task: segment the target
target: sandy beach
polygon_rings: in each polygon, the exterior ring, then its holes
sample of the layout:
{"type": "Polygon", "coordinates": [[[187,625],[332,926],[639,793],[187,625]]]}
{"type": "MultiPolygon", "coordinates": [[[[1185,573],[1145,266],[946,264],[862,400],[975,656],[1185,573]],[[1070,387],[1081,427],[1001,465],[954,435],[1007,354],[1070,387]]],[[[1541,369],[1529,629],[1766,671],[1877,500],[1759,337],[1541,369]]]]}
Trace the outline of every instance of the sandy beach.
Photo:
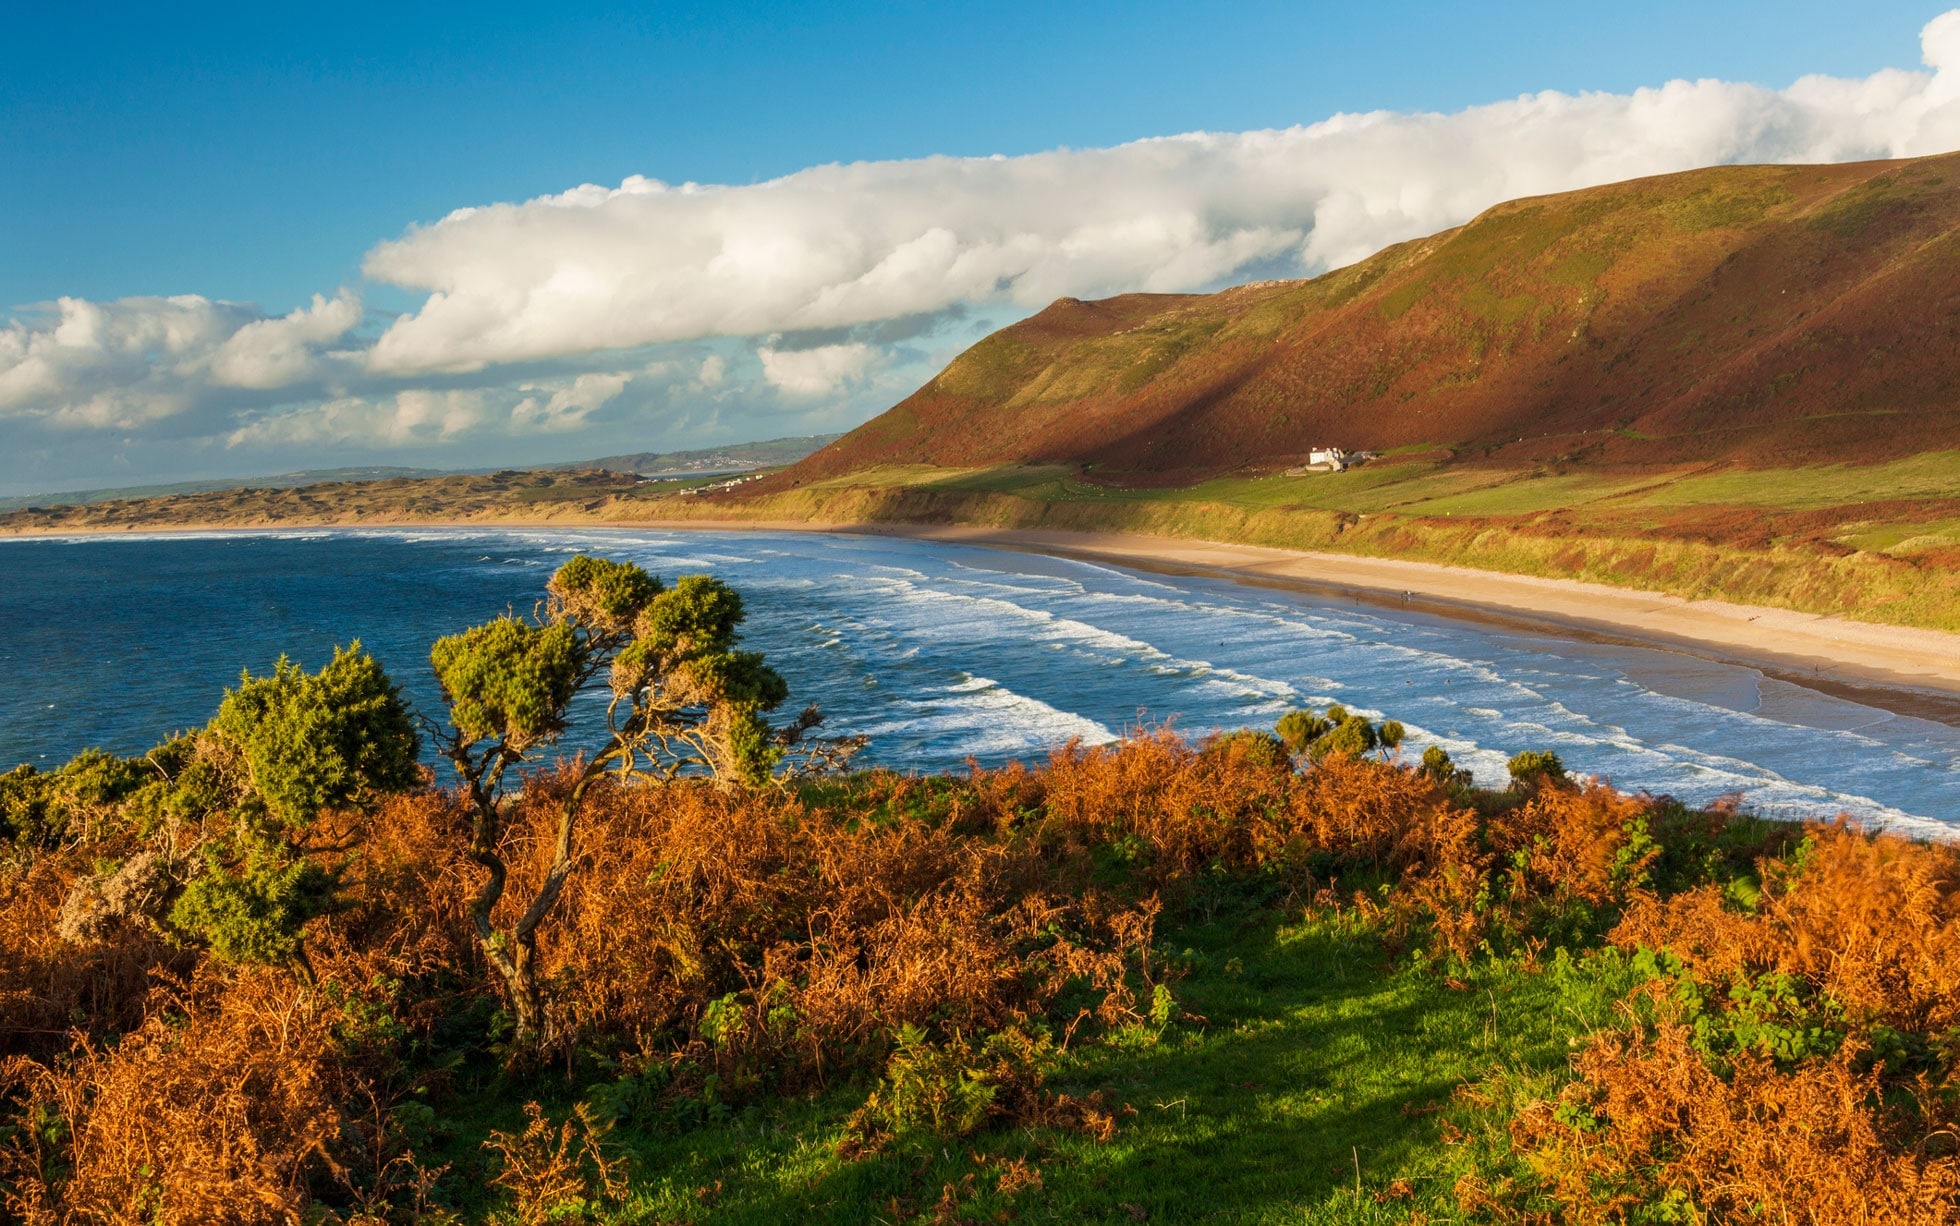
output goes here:
{"type": "MultiPolygon", "coordinates": [[[[1543,628],[1656,645],[1755,667],[1783,679],[1892,709],[1960,725],[1960,634],[1855,621],[1817,614],[1681,597],[1572,580],[1544,578],[1409,561],[1142,535],[862,522],[661,520],[632,522],[565,517],[527,519],[486,517],[447,521],[227,524],[97,529],[44,534],[59,536],[202,532],[425,529],[789,531],[896,536],[1067,557],[1165,573],[1195,574],[1408,604],[1449,615],[1511,619],[1543,628]]],[[[17,540],[43,534],[9,533],[17,540]]]]}
{"type": "Polygon", "coordinates": [[[1577,581],[1514,575],[1426,563],[1146,536],[895,525],[855,525],[843,530],[897,535],[1108,562],[1134,568],[1200,574],[1441,606],[1441,611],[1493,612],[1532,623],[1691,650],[1715,658],[1754,665],[1785,678],[1837,693],[1874,688],[1917,691],[1931,700],[1920,711],[1952,722],[1960,712],[1960,634],[1861,622],[1807,613],[1679,597],[1577,581]]]}

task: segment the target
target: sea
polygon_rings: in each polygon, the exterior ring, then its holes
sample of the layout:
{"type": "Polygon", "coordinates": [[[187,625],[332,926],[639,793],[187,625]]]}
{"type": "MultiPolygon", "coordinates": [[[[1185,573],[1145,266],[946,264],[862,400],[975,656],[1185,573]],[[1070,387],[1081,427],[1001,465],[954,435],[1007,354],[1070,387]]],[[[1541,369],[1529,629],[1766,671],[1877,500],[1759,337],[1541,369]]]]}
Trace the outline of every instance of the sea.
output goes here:
{"type": "Polygon", "coordinates": [[[1096,743],[1167,723],[1189,735],[1271,724],[1288,709],[1337,703],[1408,727],[1407,754],[1437,743],[1485,783],[1502,783],[1508,756],[1524,749],[1554,749],[1572,771],[1697,804],[1732,796],[1763,815],[1850,819],[1940,838],[1960,834],[1960,731],[1940,709],[1871,692],[1827,693],[1798,679],[1681,652],[1453,613],[1436,607],[901,538],[800,533],[446,529],[281,531],[0,539],[0,763],[51,769],[88,746],[131,755],[208,720],[242,671],[265,673],[282,653],[312,669],[355,639],[376,656],[424,715],[442,714],[426,655],[433,639],[506,612],[532,613],[554,568],[577,551],[635,561],[663,577],[712,573],[741,590],[749,612],[745,636],[792,684],[786,714],[813,700],[827,714],[826,730],[869,737],[863,762],[918,773],[1039,759],[1064,742],[1096,743]]]}

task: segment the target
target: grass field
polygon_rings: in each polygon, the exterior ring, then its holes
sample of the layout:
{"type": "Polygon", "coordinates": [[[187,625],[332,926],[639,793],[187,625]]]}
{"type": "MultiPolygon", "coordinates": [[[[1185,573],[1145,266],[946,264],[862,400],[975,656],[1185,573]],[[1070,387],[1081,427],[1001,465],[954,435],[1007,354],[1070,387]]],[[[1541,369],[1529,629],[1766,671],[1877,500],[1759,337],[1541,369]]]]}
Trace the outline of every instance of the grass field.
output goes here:
{"type": "MultiPolygon", "coordinates": [[[[1543,1098],[1569,1077],[1567,1059],[1576,1037],[1613,1023],[1613,1006],[1629,984],[1622,960],[1611,954],[1552,959],[1536,970],[1516,961],[1488,960],[1454,978],[1392,964],[1371,927],[1336,913],[1235,907],[1229,913],[1168,930],[1161,945],[1188,968],[1176,991],[1187,1018],[1067,1057],[1051,1085],[1078,1094],[1101,1091],[1120,1108],[1120,1129],[1106,1144],[1070,1131],[1024,1127],[985,1132],[957,1143],[914,1137],[870,1158],[846,1160],[835,1152],[849,1114],[865,1098],[862,1086],[748,1107],[713,1118],[620,1127],[611,1137],[630,1158],[632,1189],[607,1220],[746,1224],[935,1221],[1103,1222],[1406,1223],[1414,1210],[1453,1217],[1458,1178],[1501,1171],[1511,1159],[1505,1125],[1512,1098],[1543,1098]],[[1463,1084],[1499,1097],[1483,1104],[1454,1095],[1463,1084]]],[[[466,1174],[485,1161],[482,1141],[492,1129],[520,1129],[524,1097],[541,1091],[485,1080],[486,1090],[459,1103],[444,1157],[466,1174]]],[[[561,1083],[551,1104],[562,1113],[578,1098],[561,1083]]],[[[489,1198],[467,1211],[490,1212],[489,1198]]]]}
{"type": "Polygon", "coordinates": [[[1741,506],[1793,511],[1881,502],[1960,499],[1960,452],[1949,450],[1876,465],[1837,465],[1796,469],[1743,469],[1703,466],[1630,474],[1475,468],[1392,456],[1340,473],[1217,479],[1171,490],[1103,485],[1059,465],[939,471],[926,466],[886,469],[818,483],[813,488],[916,485],[947,490],[1003,492],[1040,500],[1213,502],[1250,508],[1295,506],[1369,514],[1504,516],[1571,509],[1603,503],[1630,508],[1741,506]]]}

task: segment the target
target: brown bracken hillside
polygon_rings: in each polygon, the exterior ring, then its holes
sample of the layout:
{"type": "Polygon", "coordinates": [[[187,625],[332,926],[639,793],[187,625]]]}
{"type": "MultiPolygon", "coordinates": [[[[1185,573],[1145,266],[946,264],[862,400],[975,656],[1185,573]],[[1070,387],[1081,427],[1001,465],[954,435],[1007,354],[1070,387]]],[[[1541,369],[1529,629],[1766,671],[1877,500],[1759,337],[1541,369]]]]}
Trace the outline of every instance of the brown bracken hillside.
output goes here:
{"type": "Polygon", "coordinates": [[[1459,463],[1559,463],[1588,467],[1718,461],[1770,466],[1873,461],[1960,444],[1960,154],[1912,160],[1829,166],[1722,167],[1501,204],[1461,228],[1390,248],[1356,265],[1305,281],[1263,283],[1206,295],[1125,295],[1093,303],[1068,298],[979,342],[908,399],[768,484],[777,487],[879,465],[1075,464],[1128,484],[1176,484],[1227,473],[1266,474],[1300,462],[1309,448],[1446,447],[1459,463]]]}

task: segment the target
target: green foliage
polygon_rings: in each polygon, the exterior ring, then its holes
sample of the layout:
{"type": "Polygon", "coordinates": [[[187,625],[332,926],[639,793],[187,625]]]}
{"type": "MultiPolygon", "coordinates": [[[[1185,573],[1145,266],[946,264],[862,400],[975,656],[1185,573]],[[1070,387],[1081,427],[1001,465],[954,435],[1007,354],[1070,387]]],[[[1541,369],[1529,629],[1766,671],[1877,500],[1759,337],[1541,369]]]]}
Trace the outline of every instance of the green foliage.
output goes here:
{"type": "Polygon", "coordinates": [[[661,593],[641,614],[636,625],[636,635],[653,651],[670,663],[729,650],[737,639],[739,626],[746,616],[740,595],[722,581],[702,574],[681,577],[671,590],[661,593]]]}
{"type": "Polygon", "coordinates": [[[661,582],[638,566],[579,554],[559,568],[548,585],[548,590],[566,614],[594,626],[623,631],[632,626],[639,614],[662,590],[661,582]]]}
{"type": "Polygon", "coordinates": [[[1448,752],[1435,744],[1424,749],[1420,767],[1421,772],[1442,787],[1449,789],[1467,789],[1473,785],[1472,773],[1456,766],[1448,752]]]}
{"type": "Polygon", "coordinates": [[[1309,756],[1317,760],[1332,754],[1360,757],[1376,747],[1379,742],[1379,735],[1374,725],[1364,717],[1349,716],[1309,747],[1309,756]]]}
{"type": "Polygon", "coordinates": [[[932,1045],[919,1028],[908,1024],[897,1035],[898,1049],[890,1059],[880,1099],[890,1122],[898,1130],[917,1129],[939,1138],[960,1138],[977,1131],[988,1118],[998,1091],[982,1070],[971,1067],[973,1053],[963,1040],[943,1046],[932,1045]]]}
{"type": "Polygon", "coordinates": [[[58,841],[65,826],[65,813],[53,777],[39,772],[31,765],[23,764],[0,776],[0,837],[20,845],[49,846],[58,841]]]}
{"type": "MultiPolygon", "coordinates": [[[[1697,980],[1679,957],[1669,951],[1641,948],[1631,957],[1631,968],[1644,977],[1672,984],[1666,999],[1691,1030],[1691,1044],[1714,1069],[1725,1072],[1738,1053],[1751,1050],[1787,1068],[1808,1060],[1831,1056],[1841,1047],[1850,1029],[1843,1008],[1798,977],[1769,970],[1753,976],[1738,972],[1725,984],[1711,987],[1697,980]]],[[[1888,1032],[1882,1057],[1909,1064],[1914,1054],[1910,1037],[1888,1032]]]]}
{"type": "Polygon", "coordinates": [[[157,767],[144,759],[124,759],[97,749],[88,749],[52,773],[42,773],[26,763],[0,776],[0,839],[24,846],[52,847],[74,832],[73,828],[89,817],[110,818],[130,798],[155,786],[160,780],[157,767]]]}
{"type": "Polygon", "coordinates": [[[709,1002],[698,1024],[699,1031],[704,1039],[717,1049],[729,1049],[747,1034],[747,1018],[738,993],[730,992],[709,1002]]]}
{"type": "Polygon", "coordinates": [[[196,738],[187,735],[160,746],[149,755],[148,761],[156,767],[160,776],[131,797],[124,808],[125,820],[139,832],[146,832],[163,822],[194,823],[232,803],[234,784],[218,764],[199,752],[196,738]]]}
{"type": "Polygon", "coordinates": [[[752,786],[759,786],[767,781],[786,753],[770,727],[755,709],[751,708],[735,712],[730,718],[724,737],[733,765],[741,778],[752,786]]]}
{"type": "Polygon", "coordinates": [[[760,652],[718,651],[689,658],[675,670],[685,682],[689,694],[702,704],[726,703],[748,711],[775,709],[789,696],[788,684],[776,671],[765,664],[760,652]]]}
{"type": "Polygon", "coordinates": [[[1290,712],[1281,718],[1275,729],[1279,741],[1294,755],[1303,755],[1316,762],[1332,754],[1360,757],[1379,748],[1385,751],[1396,749],[1406,737],[1406,729],[1397,721],[1389,720],[1377,725],[1363,716],[1353,714],[1340,704],[1329,705],[1323,717],[1309,709],[1290,712]]]}
{"type": "Polygon", "coordinates": [[[87,749],[63,766],[58,773],[64,793],[73,801],[93,807],[106,807],[118,803],[155,778],[154,772],[143,760],[119,758],[99,749],[87,749]]]}
{"type": "Polygon", "coordinates": [[[1290,757],[1287,745],[1279,736],[1255,729],[1240,729],[1217,736],[1206,747],[1205,753],[1224,756],[1235,755],[1254,765],[1276,768],[1290,767],[1290,757]]]}
{"type": "Polygon", "coordinates": [[[1276,734],[1292,754],[1304,754],[1313,742],[1332,729],[1332,725],[1309,710],[1295,710],[1281,717],[1276,726],[1276,734]]]}
{"type": "Polygon", "coordinates": [[[611,1080],[594,1085],[584,1101],[594,1119],[607,1124],[652,1121],[667,1105],[668,1091],[674,1080],[673,1065],[665,1061],[648,1061],[643,1067],[622,1072],[611,1080]]]}
{"type": "Polygon", "coordinates": [[[916,1133],[939,1140],[959,1139],[978,1132],[996,1111],[1003,1087],[1029,1088],[1039,1083],[1057,1057],[1046,1037],[1013,1029],[990,1035],[977,1044],[961,1035],[935,1045],[921,1028],[908,1023],[899,1028],[882,1083],[853,1118],[850,1128],[861,1135],[881,1127],[898,1134],[916,1133]]]}
{"type": "Polygon", "coordinates": [[[1558,755],[1552,751],[1524,751],[1512,757],[1508,763],[1508,770],[1515,788],[1526,791],[1532,790],[1545,783],[1560,783],[1566,780],[1566,771],[1558,755]]]}
{"type": "Polygon", "coordinates": [[[171,924],[206,941],[216,956],[227,961],[278,964],[292,962],[300,953],[305,922],[331,908],[335,881],[314,861],[290,855],[285,849],[257,841],[248,848],[242,864],[229,868],[212,857],[205,873],[189,882],[170,913],[171,924]]]}
{"type": "Polygon", "coordinates": [[[374,793],[408,788],[416,784],[419,741],[398,687],[357,642],[345,650],[337,648],[332,661],[314,676],[282,656],[271,676],[256,678],[244,673],[237,690],[228,692],[209,732],[235,747],[246,763],[252,785],[273,815],[290,826],[304,826],[325,809],[355,804],[374,793]]]}
{"type": "Polygon", "coordinates": [[[509,616],[437,640],[431,651],[431,660],[455,726],[468,741],[500,738],[519,751],[559,735],[564,729],[564,710],[577,690],[582,654],[574,628],[566,622],[540,626],[509,616]]]}

